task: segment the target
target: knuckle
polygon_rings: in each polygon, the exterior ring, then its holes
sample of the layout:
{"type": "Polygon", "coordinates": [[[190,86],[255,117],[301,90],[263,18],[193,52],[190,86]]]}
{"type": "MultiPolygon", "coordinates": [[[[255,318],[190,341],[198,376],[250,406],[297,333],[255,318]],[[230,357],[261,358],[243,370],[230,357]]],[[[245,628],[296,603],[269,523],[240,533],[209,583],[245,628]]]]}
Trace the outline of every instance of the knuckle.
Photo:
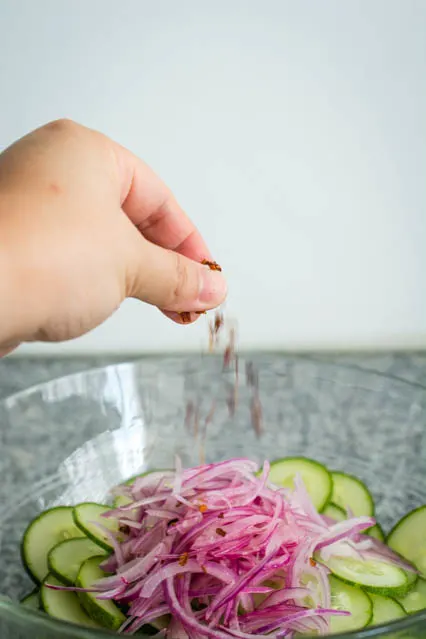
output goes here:
{"type": "Polygon", "coordinates": [[[173,305],[177,304],[186,296],[188,285],[188,270],[181,255],[178,253],[174,253],[175,267],[174,271],[175,277],[173,284],[172,294],[173,298],[173,305]]]}
{"type": "Polygon", "coordinates": [[[78,130],[79,126],[77,123],[70,119],[66,118],[62,118],[52,121],[45,126],[45,129],[51,133],[55,134],[61,134],[75,132],[73,131],[78,130]]]}

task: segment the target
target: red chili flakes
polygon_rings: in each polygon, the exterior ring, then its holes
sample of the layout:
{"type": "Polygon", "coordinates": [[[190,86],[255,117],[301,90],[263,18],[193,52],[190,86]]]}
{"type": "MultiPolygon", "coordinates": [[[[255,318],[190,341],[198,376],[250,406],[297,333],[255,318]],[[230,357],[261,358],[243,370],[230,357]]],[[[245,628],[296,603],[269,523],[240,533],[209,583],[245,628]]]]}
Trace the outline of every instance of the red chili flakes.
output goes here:
{"type": "Polygon", "coordinates": [[[214,320],[214,331],[216,335],[217,335],[224,324],[224,318],[222,313],[216,312],[214,320]]]}
{"type": "Polygon", "coordinates": [[[184,552],[179,558],[178,562],[181,567],[185,566],[188,560],[189,554],[188,556],[188,552],[184,552]]]}
{"type": "Polygon", "coordinates": [[[203,259],[201,263],[204,265],[208,266],[210,269],[210,270],[217,271],[221,272],[222,270],[221,266],[216,262],[215,261],[211,261],[204,259],[203,259]]]}
{"type": "Polygon", "coordinates": [[[310,564],[312,567],[316,567],[317,563],[312,557],[309,560],[310,564]]]}
{"type": "Polygon", "coordinates": [[[204,565],[201,565],[201,568],[204,573],[207,574],[207,570],[204,565]]]}
{"type": "Polygon", "coordinates": [[[190,312],[180,312],[179,314],[183,323],[185,324],[190,323],[191,319],[191,315],[190,312]]]}
{"type": "Polygon", "coordinates": [[[216,530],[216,534],[217,534],[222,537],[225,537],[227,533],[226,532],[226,531],[221,528],[217,528],[216,530]]]}
{"type": "Polygon", "coordinates": [[[204,513],[207,511],[207,505],[203,504],[202,503],[199,507],[199,512],[204,513]]]}
{"type": "Polygon", "coordinates": [[[222,512],[223,513],[219,513],[218,516],[219,519],[223,519],[224,517],[224,513],[222,512]]]}

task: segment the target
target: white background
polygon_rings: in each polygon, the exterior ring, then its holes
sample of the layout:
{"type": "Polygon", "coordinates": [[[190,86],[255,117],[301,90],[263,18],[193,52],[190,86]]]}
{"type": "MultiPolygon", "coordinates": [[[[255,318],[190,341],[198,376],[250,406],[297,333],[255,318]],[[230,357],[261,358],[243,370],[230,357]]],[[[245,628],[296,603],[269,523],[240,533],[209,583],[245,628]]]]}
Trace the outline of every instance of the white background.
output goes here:
{"type": "MultiPolygon", "coordinates": [[[[66,116],[107,133],[145,158],[168,183],[208,240],[229,281],[228,312],[239,320],[241,345],[256,348],[346,348],[414,347],[426,345],[426,0],[182,0],[0,0],[0,148],[49,119],[66,116]]],[[[64,346],[30,345],[20,351],[25,353],[106,351],[127,352],[196,349],[207,342],[205,322],[196,327],[176,327],[153,309],[131,301],[94,333],[64,346]]]]}

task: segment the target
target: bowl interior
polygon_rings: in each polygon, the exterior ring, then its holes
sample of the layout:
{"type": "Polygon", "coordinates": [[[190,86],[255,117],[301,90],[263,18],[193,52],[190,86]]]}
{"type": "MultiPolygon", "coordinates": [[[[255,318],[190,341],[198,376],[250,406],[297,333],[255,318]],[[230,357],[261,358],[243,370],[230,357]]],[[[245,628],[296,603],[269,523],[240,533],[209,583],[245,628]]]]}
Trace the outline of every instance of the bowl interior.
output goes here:
{"type": "Polygon", "coordinates": [[[105,500],[112,486],[145,469],[173,467],[176,454],[186,466],[240,456],[250,457],[260,462],[290,455],[304,455],[355,475],[367,483],[375,499],[377,518],[386,531],[409,510],[426,502],[426,390],[371,373],[301,359],[277,358],[267,367],[251,369],[247,362],[240,362],[237,384],[234,372],[222,372],[222,361],[213,356],[160,368],[155,361],[118,365],[70,376],[39,386],[0,402],[0,561],[0,593],[17,600],[33,587],[20,562],[20,541],[26,525],[37,513],[52,505],[105,500]],[[258,404],[261,400],[261,418],[258,404]]]}

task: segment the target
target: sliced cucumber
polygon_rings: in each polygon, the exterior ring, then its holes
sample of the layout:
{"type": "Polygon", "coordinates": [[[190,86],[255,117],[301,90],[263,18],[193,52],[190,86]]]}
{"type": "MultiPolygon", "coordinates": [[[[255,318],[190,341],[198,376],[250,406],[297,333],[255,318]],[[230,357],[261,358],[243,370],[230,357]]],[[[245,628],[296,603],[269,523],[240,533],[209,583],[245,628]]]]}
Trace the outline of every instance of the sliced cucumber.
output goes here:
{"type": "Polygon", "coordinates": [[[343,521],[347,518],[346,516],[346,512],[341,508],[335,504],[330,501],[323,510],[322,514],[329,517],[337,522],[343,521]]]}
{"type": "Polygon", "coordinates": [[[372,593],[369,594],[373,604],[373,613],[370,625],[378,625],[386,623],[396,619],[402,618],[406,616],[405,610],[395,599],[372,593]]]}
{"type": "Polygon", "coordinates": [[[55,590],[49,588],[47,584],[56,585],[61,585],[55,577],[49,574],[42,585],[40,591],[41,602],[44,610],[49,616],[65,621],[88,627],[101,627],[89,617],[80,604],[79,598],[75,592],[55,590]]]}
{"type": "Polygon", "coordinates": [[[331,501],[347,512],[348,507],[351,510],[354,516],[374,516],[374,501],[366,486],[360,480],[353,476],[342,472],[331,472],[333,487],[331,497],[331,501]]]}
{"type": "Polygon", "coordinates": [[[416,567],[422,577],[426,579],[426,505],[425,505],[410,512],[397,523],[388,535],[387,544],[395,551],[404,557],[416,567]]]}
{"type": "Polygon", "coordinates": [[[366,627],[371,621],[373,610],[371,599],[363,590],[345,583],[330,575],[331,599],[331,607],[340,610],[346,610],[352,614],[349,616],[330,616],[330,620],[329,624],[331,633],[341,633],[360,629],[366,627]]]}
{"type": "Polygon", "coordinates": [[[34,610],[40,610],[41,606],[40,599],[40,594],[38,589],[35,589],[29,594],[24,597],[21,601],[21,605],[34,610]]]}
{"type": "Polygon", "coordinates": [[[64,584],[70,586],[74,585],[80,568],[84,561],[91,557],[100,555],[102,551],[98,544],[85,537],[83,538],[77,538],[64,541],[52,548],[48,555],[48,564],[51,575],[52,574],[64,584]]]}
{"type": "Polygon", "coordinates": [[[398,602],[402,605],[405,611],[410,614],[426,609],[426,581],[419,578],[413,589],[403,598],[398,598],[398,602]]]}
{"type": "Polygon", "coordinates": [[[48,510],[42,513],[29,524],[24,534],[21,549],[23,562],[29,574],[36,583],[42,582],[48,572],[47,556],[52,547],[67,539],[84,536],[82,532],[75,524],[73,518],[73,507],[60,506],[48,510]]]}
{"type": "Polygon", "coordinates": [[[363,533],[380,541],[383,542],[385,541],[385,536],[382,527],[377,522],[376,524],[367,530],[363,533]]]}
{"type": "Polygon", "coordinates": [[[294,479],[296,475],[300,476],[313,503],[316,509],[320,511],[324,508],[329,500],[332,489],[332,481],[330,473],[325,466],[313,460],[302,457],[288,457],[273,462],[271,465],[269,480],[276,485],[281,487],[294,488],[294,479]]]}
{"type": "Polygon", "coordinates": [[[409,588],[409,583],[406,572],[395,565],[378,560],[369,559],[365,560],[348,557],[332,556],[326,561],[322,561],[321,556],[317,559],[325,564],[334,575],[343,581],[352,585],[361,586],[367,591],[388,596],[401,596],[405,595],[409,588]]]}
{"type": "Polygon", "coordinates": [[[124,495],[118,495],[114,498],[113,503],[113,508],[118,508],[129,505],[133,500],[131,498],[124,495]]]}
{"type": "Polygon", "coordinates": [[[86,502],[75,506],[73,510],[73,516],[75,524],[90,539],[105,550],[112,550],[112,546],[108,537],[97,524],[99,524],[103,527],[114,533],[119,533],[119,524],[116,519],[104,517],[103,514],[112,509],[108,506],[90,502],[86,502]]]}
{"type": "MultiPolygon", "coordinates": [[[[90,592],[80,592],[78,595],[83,606],[92,619],[96,621],[101,625],[112,630],[118,630],[126,618],[122,612],[112,600],[100,600],[96,598],[96,593],[90,592]]],[[[94,582],[107,576],[98,565],[106,558],[103,555],[96,557],[92,557],[86,560],[81,567],[77,577],[76,586],[83,588],[90,588],[94,582]]]]}

